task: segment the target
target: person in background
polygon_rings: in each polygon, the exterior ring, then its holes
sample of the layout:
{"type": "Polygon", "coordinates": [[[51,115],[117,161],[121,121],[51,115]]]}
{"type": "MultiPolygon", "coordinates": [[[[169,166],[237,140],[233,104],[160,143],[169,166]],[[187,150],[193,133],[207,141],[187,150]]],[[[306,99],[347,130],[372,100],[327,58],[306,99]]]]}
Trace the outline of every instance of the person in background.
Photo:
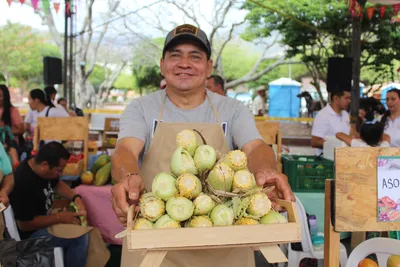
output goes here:
{"type": "Polygon", "coordinates": [[[162,79],[160,83],[160,90],[161,90],[165,89],[167,84],[166,85],[166,80],[164,79],[162,79]]]}
{"type": "Polygon", "coordinates": [[[349,135],[342,132],[336,133],[336,137],[340,140],[344,142],[348,145],[352,147],[390,147],[390,136],[384,133],[384,124],[380,122],[375,119],[374,114],[370,113],[365,114],[365,119],[360,128],[360,138],[354,138],[349,135]]]}
{"type": "Polygon", "coordinates": [[[24,120],[24,130],[26,134],[26,137],[33,137],[34,132],[34,128],[37,124],[37,120],[38,112],[37,110],[33,110],[30,108],[24,120]]]}
{"type": "MultiPolygon", "coordinates": [[[[3,147],[3,145],[0,141],[0,203],[7,207],[9,206],[9,196],[13,188],[14,183],[14,179],[13,175],[12,168],[9,158],[3,147]]],[[[0,240],[4,240],[4,221],[3,214],[4,213],[0,212],[0,240]]]]}
{"type": "Polygon", "coordinates": [[[67,106],[67,100],[64,98],[59,98],[57,102],[60,105],[67,111],[70,116],[77,116],[77,115],[73,110],[69,110],[67,106]]]}
{"type": "Polygon", "coordinates": [[[62,108],[61,107],[60,105],[56,103],[55,98],[56,100],[57,90],[52,86],[48,86],[44,88],[44,90],[46,97],[47,102],[48,100],[48,105],[50,106],[62,108]]]}
{"type": "Polygon", "coordinates": [[[388,110],[384,114],[381,119],[381,121],[385,127],[385,133],[389,135],[391,140],[390,144],[394,147],[400,147],[400,89],[392,89],[387,92],[386,99],[386,103],[388,110]]]}
{"type": "MultiPolygon", "coordinates": [[[[58,224],[74,224],[78,225],[81,223],[78,216],[86,216],[86,210],[82,199],[66,184],[59,179],[67,163],[70,154],[62,144],[55,142],[50,142],[39,149],[38,154],[33,158],[23,161],[14,172],[15,181],[14,188],[10,196],[10,202],[13,209],[21,239],[34,238],[45,236],[51,236],[47,229],[50,226],[58,224]],[[62,211],[57,213],[52,213],[52,206],[55,193],[60,196],[75,203],[79,212],[62,211]]],[[[88,235],[86,234],[76,238],[66,239],[53,236],[54,246],[64,248],[65,267],[85,267],[88,248],[88,235]]]]}
{"type": "Polygon", "coordinates": [[[266,112],[265,109],[266,104],[265,103],[265,96],[266,86],[260,86],[257,90],[257,96],[254,98],[252,106],[253,114],[255,116],[264,116],[266,112]]]}
{"type": "Polygon", "coordinates": [[[211,75],[206,81],[206,88],[211,91],[218,94],[225,96],[224,85],[224,81],[222,77],[218,75],[211,75]]]}
{"type": "Polygon", "coordinates": [[[46,99],[46,95],[45,94],[42,90],[38,89],[34,89],[30,91],[29,96],[29,105],[32,110],[34,110],[38,111],[38,117],[69,117],[69,115],[66,110],[62,107],[61,108],[57,107],[54,107],[54,106],[50,100],[46,99]]]}
{"type": "Polygon", "coordinates": [[[11,132],[11,128],[8,126],[4,127],[0,127],[0,141],[2,144],[4,149],[8,156],[11,163],[13,169],[14,169],[20,164],[17,150],[13,146],[14,135],[11,132]]]}
{"type": "Polygon", "coordinates": [[[9,91],[7,86],[1,84],[0,87],[0,127],[10,127],[11,131],[14,136],[14,138],[12,146],[16,149],[19,142],[17,136],[24,134],[24,127],[23,122],[18,109],[11,104],[11,100],[9,91]]]}
{"type": "Polygon", "coordinates": [[[312,134],[311,144],[313,148],[316,148],[316,155],[318,156],[322,154],[323,145],[325,141],[324,137],[335,136],[339,131],[348,135],[350,134],[350,120],[348,110],[351,100],[351,95],[349,91],[341,91],[336,91],[331,93],[331,101],[328,105],[318,112],[313,124],[312,131],[311,136],[312,134]]]}

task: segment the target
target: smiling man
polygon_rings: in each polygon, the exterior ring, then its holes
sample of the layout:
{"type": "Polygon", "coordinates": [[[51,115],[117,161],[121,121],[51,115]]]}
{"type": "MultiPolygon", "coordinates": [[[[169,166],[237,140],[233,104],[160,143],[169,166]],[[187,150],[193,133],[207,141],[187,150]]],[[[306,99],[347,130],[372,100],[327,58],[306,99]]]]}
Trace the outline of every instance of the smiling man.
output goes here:
{"type": "MultiPolygon", "coordinates": [[[[128,207],[132,204],[136,204],[144,189],[150,192],[153,179],[159,172],[169,172],[171,156],[176,148],[176,137],[179,132],[186,129],[195,129],[202,133],[207,143],[222,153],[226,153],[236,147],[245,152],[248,157],[248,169],[255,174],[258,185],[275,185],[277,190],[273,193],[288,200],[294,200],[294,196],[287,181],[287,177],[276,172],[275,156],[271,148],[265,144],[256,127],[253,116],[240,101],[211,92],[205,88],[205,81],[212,71],[211,48],[206,35],[203,31],[191,25],[180,25],[167,35],[160,64],[161,72],[167,83],[166,89],[148,95],[132,101],[121,116],[119,138],[111,160],[112,164],[112,177],[119,182],[112,188],[112,199],[113,207],[121,223],[126,224],[128,207]]],[[[208,266],[235,266],[247,267],[254,266],[254,253],[248,248],[239,248],[237,249],[227,249],[169,252],[163,262],[162,267],[189,266],[193,267],[208,266]]],[[[132,266],[139,266],[143,258],[142,253],[130,253],[132,258],[122,258],[132,266]]]]}

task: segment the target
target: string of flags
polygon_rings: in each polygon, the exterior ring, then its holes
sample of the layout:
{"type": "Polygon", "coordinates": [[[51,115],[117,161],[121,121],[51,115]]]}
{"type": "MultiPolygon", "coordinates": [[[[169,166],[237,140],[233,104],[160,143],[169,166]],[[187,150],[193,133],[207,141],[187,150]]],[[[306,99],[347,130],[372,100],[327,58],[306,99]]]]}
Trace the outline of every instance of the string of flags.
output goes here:
{"type": "Polygon", "coordinates": [[[400,9],[400,4],[388,5],[364,7],[365,6],[360,4],[360,3],[365,4],[366,1],[354,0],[346,0],[349,6],[349,10],[352,16],[354,17],[358,17],[362,19],[364,15],[364,9],[366,12],[366,14],[369,20],[373,20],[372,19],[376,13],[381,19],[385,17],[386,12],[388,11],[390,16],[392,17],[391,21],[392,23],[399,22],[400,22],[400,18],[398,17],[400,9]]]}
{"type": "MultiPolygon", "coordinates": [[[[39,5],[41,1],[41,7],[46,14],[51,11],[50,10],[51,3],[57,15],[59,11],[61,6],[60,0],[27,0],[30,1],[34,11],[37,11],[40,7],[39,5]]],[[[79,0],[72,0],[66,1],[62,5],[65,6],[65,11],[67,15],[69,15],[71,11],[77,12],[77,1],[81,1],[79,0]]],[[[6,0],[9,6],[10,8],[11,4],[15,1],[11,0],[6,0]]],[[[19,0],[19,1],[21,5],[26,4],[26,0],[19,0]]]]}

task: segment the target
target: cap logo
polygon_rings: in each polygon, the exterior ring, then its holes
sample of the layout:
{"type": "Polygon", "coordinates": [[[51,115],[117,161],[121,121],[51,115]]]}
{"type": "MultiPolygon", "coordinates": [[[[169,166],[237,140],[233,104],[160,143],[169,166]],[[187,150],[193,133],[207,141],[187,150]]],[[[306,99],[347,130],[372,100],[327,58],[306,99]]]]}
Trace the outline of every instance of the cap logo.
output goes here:
{"type": "Polygon", "coordinates": [[[183,25],[179,26],[174,30],[174,36],[181,34],[191,34],[197,36],[198,32],[198,28],[188,24],[183,25]]]}

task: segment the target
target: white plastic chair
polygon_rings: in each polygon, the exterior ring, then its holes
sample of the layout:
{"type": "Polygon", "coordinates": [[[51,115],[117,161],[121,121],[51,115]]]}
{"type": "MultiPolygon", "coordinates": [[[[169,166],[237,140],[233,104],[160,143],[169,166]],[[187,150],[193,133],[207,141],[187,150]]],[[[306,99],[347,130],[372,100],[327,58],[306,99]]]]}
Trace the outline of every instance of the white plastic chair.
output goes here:
{"type": "MultiPolygon", "coordinates": [[[[299,267],[301,260],[305,258],[309,258],[318,259],[318,266],[323,266],[324,253],[323,249],[319,250],[315,250],[313,246],[307,220],[306,212],[304,207],[300,200],[296,196],[296,207],[299,214],[299,218],[301,223],[302,233],[301,232],[302,238],[301,243],[303,251],[296,251],[292,250],[291,245],[288,245],[288,267],[299,267]]],[[[342,267],[346,266],[347,258],[347,253],[346,249],[343,244],[340,244],[340,263],[342,267]]],[[[325,218],[319,218],[322,220],[325,218]]]]}
{"type": "Polygon", "coordinates": [[[378,262],[378,266],[386,266],[389,256],[395,254],[400,255],[400,241],[395,239],[387,238],[373,238],[365,241],[359,244],[351,253],[348,259],[346,267],[358,266],[359,262],[371,254],[376,254],[378,262]]]}
{"type": "MultiPolygon", "coordinates": [[[[20,237],[17,226],[14,216],[13,211],[10,204],[10,206],[3,212],[5,219],[5,224],[9,233],[14,240],[19,241],[21,240],[20,237]]],[[[61,247],[55,247],[54,250],[55,266],[58,267],[64,267],[63,250],[61,247]]]]}

